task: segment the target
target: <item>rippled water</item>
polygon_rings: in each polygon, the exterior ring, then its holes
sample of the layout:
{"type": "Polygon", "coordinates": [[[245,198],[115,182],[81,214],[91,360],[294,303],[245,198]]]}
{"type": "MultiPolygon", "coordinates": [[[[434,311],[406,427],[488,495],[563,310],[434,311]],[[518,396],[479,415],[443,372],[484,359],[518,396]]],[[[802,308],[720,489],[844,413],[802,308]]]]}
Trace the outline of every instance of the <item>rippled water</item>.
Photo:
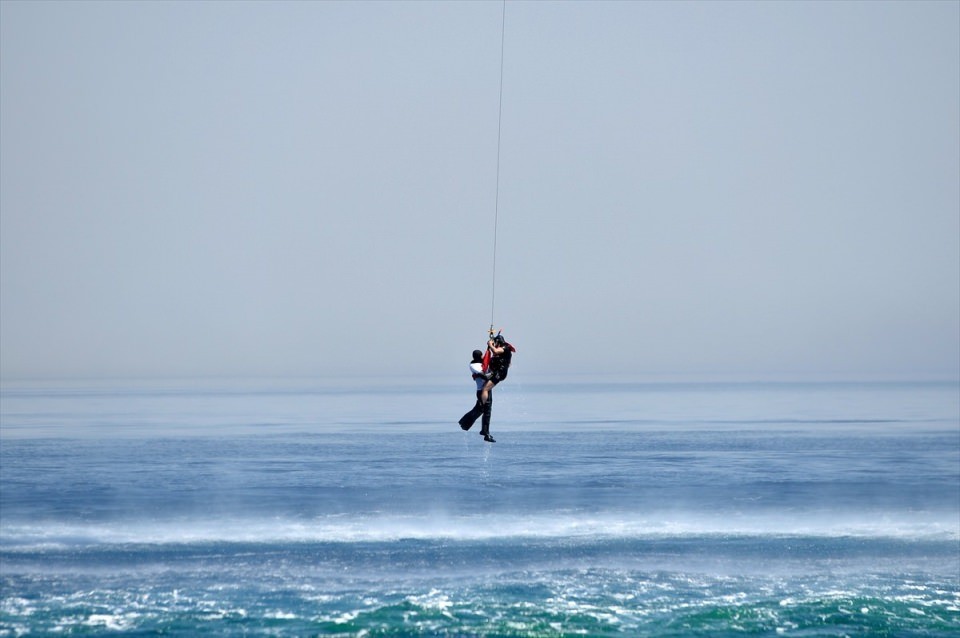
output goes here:
{"type": "Polygon", "coordinates": [[[221,635],[548,636],[846,635],[943,636],[960,634],[960,394],[957,384],[585,384],[529,386],[512,379],[496,392],[492,445],[458,429],[455,421],[474,401],[469,386],[428,384],[409,387],[367,382],[320,382],[20,385],[3,389],[0,453],[0,635],[123,634],[221,635]]]}

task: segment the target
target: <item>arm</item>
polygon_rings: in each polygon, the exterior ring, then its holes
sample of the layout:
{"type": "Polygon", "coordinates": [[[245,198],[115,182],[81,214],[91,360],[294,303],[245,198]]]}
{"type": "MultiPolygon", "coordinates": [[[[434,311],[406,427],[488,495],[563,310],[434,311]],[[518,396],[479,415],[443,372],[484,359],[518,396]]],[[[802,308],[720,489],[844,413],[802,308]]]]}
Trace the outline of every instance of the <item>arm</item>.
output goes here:
{"type": "Polygon", "coordinates": [[[470,363],[470,369],[474,378],[481,377],[487,379],[491,378],[489,373],[484,374],[482,367],[482,363],[470,363]]]}

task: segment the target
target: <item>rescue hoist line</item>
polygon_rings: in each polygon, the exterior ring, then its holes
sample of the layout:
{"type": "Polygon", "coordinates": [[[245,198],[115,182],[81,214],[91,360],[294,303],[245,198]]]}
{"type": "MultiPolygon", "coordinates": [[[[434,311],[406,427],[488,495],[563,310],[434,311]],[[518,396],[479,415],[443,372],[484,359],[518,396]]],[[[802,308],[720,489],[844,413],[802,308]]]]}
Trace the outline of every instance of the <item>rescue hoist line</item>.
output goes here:
{"type": "Polygon", "coordinates": [[[501,42],[498,119],[496,178],[495,210],[493,236],[492,276],[491,291],[491,312],[490,333],[493,333],[495,303],[496,278],[497,234],[499,208],[499,194],[502,116],[503,79],[504,55],[505,15],[506,0],[502,1],[501,30],[501,42]]]}

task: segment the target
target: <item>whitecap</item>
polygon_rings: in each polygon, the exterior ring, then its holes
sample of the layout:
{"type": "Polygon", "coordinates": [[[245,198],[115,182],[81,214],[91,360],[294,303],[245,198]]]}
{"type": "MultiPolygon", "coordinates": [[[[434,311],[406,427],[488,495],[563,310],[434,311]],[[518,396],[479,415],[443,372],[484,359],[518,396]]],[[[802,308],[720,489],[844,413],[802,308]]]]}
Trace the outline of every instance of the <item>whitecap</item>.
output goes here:
{"type": "Polygon", "coordinates": [[[335,515],[306,519],[244,519],[212,520],[200,518],[89,523],[4,524],[0,529],[0,543],[5,551],[43,552],[97,544],[140,544],[151,545],[233,543],[318,542],[349,543],[390,542],[401,540],[444,540],[482,542],[509,538],[550,540],[645,539],[713,537],[804,538],[881,538],[911,540],[960,540],[960,532],[951,513],[879,518],[854,515],[772,515],[712,516],[645,513],[643,517],[631,512],[586,513],[575,511],[558,511],[531,515],[516,514],[450,515],[440,512],[403,514],[335,515]]]}

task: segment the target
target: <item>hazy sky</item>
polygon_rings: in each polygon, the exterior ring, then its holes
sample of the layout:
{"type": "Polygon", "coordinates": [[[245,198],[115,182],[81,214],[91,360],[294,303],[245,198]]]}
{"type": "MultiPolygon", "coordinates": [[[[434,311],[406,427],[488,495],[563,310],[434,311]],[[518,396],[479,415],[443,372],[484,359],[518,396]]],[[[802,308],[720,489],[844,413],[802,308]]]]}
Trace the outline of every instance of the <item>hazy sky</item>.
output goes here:
{"type": "MultiPolygon", "coordinates": [[[[0,2],[0,365],[4,379],[30,377],[212,375],[459,375],[490,324],[502,6],[499,2],[0,2]]],[[[495,323],[519,349],[512,375],[530,380],[552,373],[946,376],[960,375],[960,2],[519,2],[506,5],[495,323]]]]}

